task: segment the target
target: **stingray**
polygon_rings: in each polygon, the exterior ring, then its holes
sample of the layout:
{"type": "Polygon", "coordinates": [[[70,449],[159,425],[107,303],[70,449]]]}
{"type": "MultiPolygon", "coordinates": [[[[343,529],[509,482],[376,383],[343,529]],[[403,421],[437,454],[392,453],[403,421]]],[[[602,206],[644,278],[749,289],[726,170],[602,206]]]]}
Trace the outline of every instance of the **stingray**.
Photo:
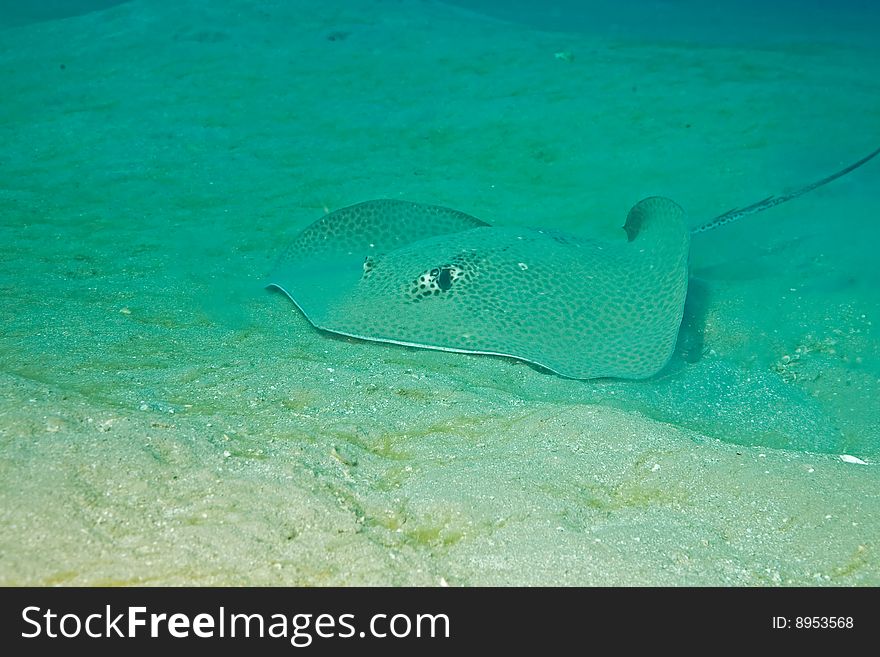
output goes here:
{"type": "Polygon", "coordinates": [[[400,200],[382,199],[363,202],[328,213],[300,232],[282,257],[268,284],[283,290],[316,328],[354,338],[446,351],[504,356],[522,360],[574,379],[604,378],[643,379],[656,374],[668,364],[675,348],[688,288],[688,260],[691,235],[711,230],[795,198],[849,173],[880,153],[879,148],[861,160],[815,183],[727,212],[689,229],[681,206],[664,197],[649,197],[637,203],[628,213],[620,239],[605,241],[580,237],[547,229],[495,226],[455,209],[400,200]]]}

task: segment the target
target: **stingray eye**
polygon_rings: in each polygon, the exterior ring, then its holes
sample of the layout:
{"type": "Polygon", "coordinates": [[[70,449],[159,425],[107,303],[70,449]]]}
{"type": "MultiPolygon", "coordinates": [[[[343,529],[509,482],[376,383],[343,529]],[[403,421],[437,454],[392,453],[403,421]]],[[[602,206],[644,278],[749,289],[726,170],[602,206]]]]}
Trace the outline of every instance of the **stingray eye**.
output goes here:
{"type": "Polygon", "coordinates": [[[440,270],[436,280],[439,288],[444,291],[449,290],[452,286],[453,279],[452,278],[452,270],[449,268],[444,268],[440,270]]]}

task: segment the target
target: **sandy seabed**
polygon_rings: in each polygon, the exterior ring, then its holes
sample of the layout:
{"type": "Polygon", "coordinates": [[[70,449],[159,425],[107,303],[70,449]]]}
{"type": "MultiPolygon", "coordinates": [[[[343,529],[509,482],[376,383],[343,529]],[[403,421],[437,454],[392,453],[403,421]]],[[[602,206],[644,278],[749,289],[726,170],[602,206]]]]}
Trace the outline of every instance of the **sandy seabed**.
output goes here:
{"type": "Polygon", "coordinates": [[[291,236],[326,211],[369,198],[388,197],[449,205],[498,224],[536,225],[609,238],[618,234],[629,205],[652,193],[670,196],[687,208],[694,223],[827,174],[876,148],[880,124],[880,52],[861,45],[792,42],[746,47],[541,32],[422,1],[160,3],[136,0],[105,11],[0,30],[0,424],[0,584],[880,585],[880,361],[877,245],[877,162],[809,196],[693,241],[690,305],[681,347],[664,375],[646,382],[572,382],[510,360],[423,351],[340,339],[316,332],[283,295],[263,290],[266,276],[291,236]]]}

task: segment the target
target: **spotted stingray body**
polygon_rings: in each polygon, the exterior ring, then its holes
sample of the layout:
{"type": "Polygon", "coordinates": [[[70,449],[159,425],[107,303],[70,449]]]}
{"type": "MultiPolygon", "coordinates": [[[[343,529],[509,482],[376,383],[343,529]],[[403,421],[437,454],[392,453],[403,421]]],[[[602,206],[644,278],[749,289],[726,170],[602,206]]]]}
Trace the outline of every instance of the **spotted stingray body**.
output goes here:
{"type": "Polygon", "coordinates": [[[643,379],[660,372],[672,356],[683,313],[688,283],[688,257],[691,234],[704,232],[802,195],[857,168],[879,153],[879,149],[858,162],[814,184],[724,214],[691,230],[686,225],[682,209],[670,199],[655,196],[639,202],[629,213],[619,240],[600,241],[544,230],[492,226],[470,215],[444,207],[384,199],[364,202],[329,213],[303,230],[295,239],[272,275],[271,284],[285,292],[316,327],[350,337],[449,351],[506,356],[533,363],[570,378],[585,379],[604,377],[643,379]]]}

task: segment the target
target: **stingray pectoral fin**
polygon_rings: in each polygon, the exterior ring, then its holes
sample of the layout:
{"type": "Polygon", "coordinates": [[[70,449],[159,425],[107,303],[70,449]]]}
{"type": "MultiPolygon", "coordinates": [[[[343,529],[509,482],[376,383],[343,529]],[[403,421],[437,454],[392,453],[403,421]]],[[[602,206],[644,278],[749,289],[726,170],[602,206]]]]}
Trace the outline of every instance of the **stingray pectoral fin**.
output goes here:
{"type": "Polygon", "coordinates": [[[369,274],[370,263],[380,254],[435,235],[453,233],[488,224],[470,215],[446,207],[389,199],[379,199],[348,206],[327,214],[309,225],[296,236],[277,264],[267,284],[282,290],[294,301],[312,323],[321,328],[327,328],[327,299],[337,298],[339,291],[355,286],[361,277],[369,274]]]}
{"type": "Polygon", "coordinates": [[[325,300],[338,294],[338,290],[350,288],[357,283],[362,271],[348,259],[327,259],[311,262],[307,261],[299,265],[292,263],[276,271],[267,287],[276,287],[289,297],[312,324],[319,328],[327,328],[327,308],[325,300]]]}
{"type": "Polygon", "coordinates": [[[636,204],[629,212],[624,228],[629,240],[628,249],[619,269],[619,300],[608,302],[610,306],[627,310],[619,320],[620,326],[629,328],[619,346],[618,357],[621,361],[632,360],[629,370],[630,376],[618,374],[621,378],[645,378],[659,372],[672,357],[683,315],[688,286],[688,267],[690,240],[683,209],[672,200],[662,197],[649,197],[636,204]]]}

